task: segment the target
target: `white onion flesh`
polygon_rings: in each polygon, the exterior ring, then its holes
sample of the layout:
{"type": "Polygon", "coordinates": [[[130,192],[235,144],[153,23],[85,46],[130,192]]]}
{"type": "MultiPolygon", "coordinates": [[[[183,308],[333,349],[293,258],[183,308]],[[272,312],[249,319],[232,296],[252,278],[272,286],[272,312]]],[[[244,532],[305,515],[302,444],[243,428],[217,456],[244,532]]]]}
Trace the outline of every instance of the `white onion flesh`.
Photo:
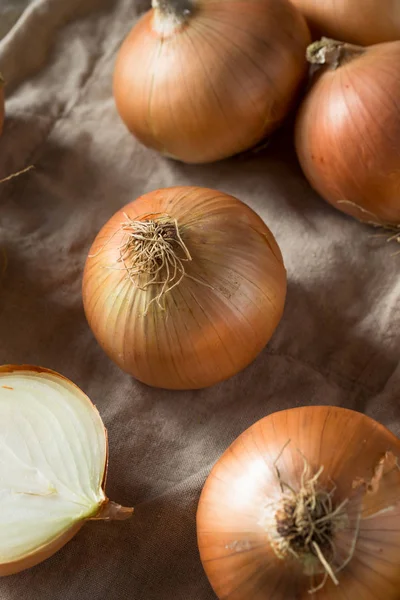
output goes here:
{"type": "Polygon", "coordinates": [[[82,521],[96,515],[106,498],[102,488],[107,459],[107,440],[104,427],[99,414],[82,391],[56,374],[42,372],[39,378],[36,373],[28,371],[18,371],[0,374],[0,563],[14,562],[49,543],[82,521]]]}

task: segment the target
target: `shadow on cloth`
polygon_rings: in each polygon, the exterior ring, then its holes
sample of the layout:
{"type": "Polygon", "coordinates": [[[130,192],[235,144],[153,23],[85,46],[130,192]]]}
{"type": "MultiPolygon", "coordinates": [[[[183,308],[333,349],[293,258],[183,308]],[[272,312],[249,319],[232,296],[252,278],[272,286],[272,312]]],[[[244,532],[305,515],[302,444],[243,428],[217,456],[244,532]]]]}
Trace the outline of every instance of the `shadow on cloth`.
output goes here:
{"type": "Polygon", "coordinates": [[[131,520],[113,523],[94,522],[86,524],[76,537],[52,558],[29,571],[2,580],[2,588],[12,600],[23,597],[27,584],[33,590],[37,590],[37,598],[50,593],[55,600],[61,600],[57,590],[64,589],[62,600],[75,600],[79,598],[88,581],[92,583],[92,598],[108,597],[112,600],[144,600],[155,597],[156,590],[162,585],[164,599],[183,600],[200,597],[209,600],[216,599],[203,571],[197,549],[195,517],[203,477],[194,491],[188,482],[167,497],[160,497],[138,506],[131,520]],[[159,538],[163,540],[162,547],[158,542],[159,538]],[[82,565],[82,569],[77,569],[77,565],[82,565]]]}

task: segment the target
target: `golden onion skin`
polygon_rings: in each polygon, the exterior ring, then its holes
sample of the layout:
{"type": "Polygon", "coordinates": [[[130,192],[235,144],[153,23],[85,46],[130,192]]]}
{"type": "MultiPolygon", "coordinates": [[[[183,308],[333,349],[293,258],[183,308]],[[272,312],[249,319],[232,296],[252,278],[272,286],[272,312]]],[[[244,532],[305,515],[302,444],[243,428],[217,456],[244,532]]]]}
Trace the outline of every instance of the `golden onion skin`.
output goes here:
{"type": "Polygon", "coordinates": [[[282,316],[286,292],[286,273],[279,248],[267,226],[250,208],[232,196],[206,188],[176,187],[152,192],[143,196],[117,212],[99,233],[89,254],[83,278],[83,298],[86,315],[93,333],[104,350],[119,367],[151,386],[173,389],[194,389],[210,386],[232,376],[248,365],[266,345],[282,316]],[[128,215],[132,220],[148,214],[166,214],[177,221],[180,233],[193,259],[184,263],[186,274],[182,281],[164,296],[164,310],[155,302],[148,306],[160,286],[152,286],[144,291],[131,282],[118,259],[123,236],[121,225],[128,215]]]}
{"type": "Polygon", "coordinates": [[[122,45],[116,63],[114,75],[114,96],[119,114],[129,129],[143,144],[187,163],[202,163],[219,160],[243,151],[255,144],[279,126],[291,107],[306,71],[305,51],[311,37],[302,15],[286,0],[246,0],[246,2],[201,0],[194,3],[182,0],[178,2],[166,2],[167,8],[153,8],[140,19],[122,45]]]}
{"type": "MultiPolygon", "coordinates": [[[[336,485],[334,496],[336,505],[352,496],[360,480],[369,482],[381,460],[388,452],[400,457],[400,440],[382,425],[362,414],[343,408],[324,406],[311,406],[291,409],[272,414],[257,422],[236,439],[214,466],[202,491],[197,514],[197,531],[200,554],[204,569],[217,596],[222,600],[306,600],[311,597],[317,600],[398,600],[400,587],[400,506],[399,499],[400,475],[397,467],[393,471],[396,485],[380,483],[381,494],[377,494],[375,501],[368,501],[369,493],[366,487],[365,504],[353,500],[349,514],[354,513],[348,529],[353,540],[354,530],[358,527],[357,542],[351,559],[345,568],[337,574],[338,586],[328,578],[323,588],[310,596],[311,578],[305,574],[301,562],[292,557],[284,560],[277,557],[271,546],[270,538],[263,524],[263,515],[270,500],[281,497],[281,489],[276,470],[278,465],[281,480],[298,491],[304,469],[304,457],[315,472],[323,465],[320,481],[329,491],[336,485]],[[359,525],[356,517],[360,514],[361,518],[359,525]]],[[[345,544],[346,553],[351,548],[345,544]]],[[[314,583],[320,583],[321,576],[314,583]]]]}
{"type": "Polygon", "coordinates": [[[322,68],[299,110],[295,133],[297,154],[303,171],[311,185],[323,198],[340,210],[365,222],[381,225],[398,225],[400,221],[400,108],[398,101],[400,94],[400,79],[397,66],[400,60],[400,41],[362,48],[344,47],[341,62],[337,68],[327,66],[322,68]]]}

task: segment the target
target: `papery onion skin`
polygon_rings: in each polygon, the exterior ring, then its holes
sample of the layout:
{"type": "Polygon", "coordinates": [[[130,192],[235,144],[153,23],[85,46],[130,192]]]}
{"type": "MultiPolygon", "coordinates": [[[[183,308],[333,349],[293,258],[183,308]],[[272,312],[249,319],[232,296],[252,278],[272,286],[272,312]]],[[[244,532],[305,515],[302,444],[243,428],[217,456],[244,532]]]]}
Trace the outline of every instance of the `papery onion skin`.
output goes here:
{"type": "Polygon", "coordinates": [[[249,0],[245,2],[200,0],[192,3],[188,0],[164,1],[161,5],[145,14],[135,26],[121,47],[116,63],[114,77],[114,97],[121,117],[129,129],[143,144],[187,163],[201,163],[219,160],[245,150],[254,145],[279,126],[291,107],[306,71],[305,50],[310,40],[309,32],[302,15],[286,0],[249,0]]]}
{"type": "MultiPolygon", "coordinates": [[[[0,563],[0,577],[12,575],[33,567],[48,559],[56,553],[70,541],[81,529],[90,518],[76,523],[49,542],[31,552],[20,559],[4,563],[0,563]]],[[[81,398],[85,398],[93,410],[97,412],[97,410],[88,397],[83,393],[81,389],[68,379],[62,375],[50,369],[31,365],[13,365],[0,365],[0,386],[4,375],[8,374],[25,373],[34,374],[40,376],[44,376],[49,375],[63,382],[79,391],[81,398]]],[[[104,433],[106,444],[106,458],[104,464],[104,469],[102,485],[102,489],[105,489],[108,465],[108,449],[107,432],[104,427],[104,433]]],[[[109,499],[105,497],[104,501],[92,518],[102,519],[102,512],[108,512],[109,499]]],[[[128,518],[132,513],[134,509],[128,509],[115,505],[119,514],[117,518],[122,519],[128,518]]]]}
{"type": "Polygon", "coordinates": [[[89,254],[83,278],[83,299],[87,319],[99,343],[110,357],[124,370],[151,386],[172,389],[195,389],[210,386],[235,374],[249,364],[268,342],[282,315],[286,291],[286,273],[278,245],[266,225],[251,209],[234,197],[207,188],[177,187],[154,191],[141,197],[116,213],[98,235],[89,254]],[[187,276],[173,289],[165,295],[165,311],[153,302],[145,315],[149,299],[156,295],[157,287],[150,288],[150,294],[139,289],[127,277],[118,260],[123,236],[120,228],[127,215],[132,219],[150,214],[167,214],[177,221],[181,235],[192,257],[185,265],[187,276]]]}
{"type": "Polygon", "coordinates": [[[325,36],[360,45],[371,45],[400,39],[400,4],[397,0],[290,0],[305,17],[315,37],[325,36]]]}
{"type": "Polygon", "coordinates": [[[382,457],[389,451],[400,457],[400,440],[383,426],[365,415],[341,408],[323,406],[315,407],[311,406],[285,410],[271,415],[259,421],[242,434],[219,459],[206,482],[200,500],[197,516],[198,543],[203,566],[217,597],[226,600],[305,600],[311,597],[319,600],[398,600],[400,587],[400,513],[398,487],[392,509],[368,519],[368,513],[361,522],[354,554],[348,565],[337,575],[338,583],[337,587],[329,578],[321,590],[310,596],[310,577],[304,575],[299,562],[295,558],[280,560],[271,549],[270,540],[262,524],[263,514],[269,498],[279,498],[281,492],[274,463],[277,459],[281,480],[298,489],[304,466],[302,453],[314,470],[324,466],[320,481],[331,490],[334,484],[338,486],[334,496],[339,502],[352,495],[359,477],[369,483],[382,457]],[[279,460],[279,455],[290,440],[289,444],[279,460]]]}
{"type": "Polygon", "coordinates": [[[398,72],[400,57],[400,41],[363,48],[344,47],[339,67],[323,66],[317,76],[298,113],[295,132],[297,153],[302,169],[313,188],[326,200],[342,211],[365,222],[398,226],[400,222],[400,103],[400,78],[398,72]]]}

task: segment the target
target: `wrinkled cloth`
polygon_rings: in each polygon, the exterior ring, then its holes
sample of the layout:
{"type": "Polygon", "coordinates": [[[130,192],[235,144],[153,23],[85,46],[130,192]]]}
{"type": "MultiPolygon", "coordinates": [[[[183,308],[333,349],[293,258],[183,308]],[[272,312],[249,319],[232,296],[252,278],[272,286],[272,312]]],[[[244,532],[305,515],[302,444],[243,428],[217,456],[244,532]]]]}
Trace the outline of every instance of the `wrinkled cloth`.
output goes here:
{"type": "Polygon", "coordinates": [[[376,231],[333,210],[310,189],[295,160],[290,124],[274,137],[268,149],[207,166],[187,166],[163,157],[141,145],[129,134],[116,112],[112,92],[112,75],[117,49],[137,18],[149,6],[142,0],[38,0],[32,1],[0,44],[0,68],[6,80],[7,116],[0,144],[0,178],[33,164],[36,169],[0,186],[0,250],[9,261],[0,283],[0,363],[31,363],[55,369],[81,386],[99,408],[109,433],[110,457],[107,493],[120,504],[136,506],[133,519],[122,523],[89,523],[60,553],[30,571],[0,580],[0,600],[211,600],[215,598],[201,567],[196,542],[195,515],[201,488],[213,464],[227,447],[248,425],[277,410],[307,404],[337,405],[359,410],[382,422],[396,434],[400,434],[399,369],[400,313],[399,257],[396,243],[388,244],[376,231]],[[149,388],[120,371],[101,351],[85,321],[81,296],[82,271],[87,252],[99,229],[117,209],[147,191],[171,185],[203,185],[232,193],[258,212],[272,230],[282,250],[288,274],[288,294],[284,316],[271,342],[252,365],[229,381],[202,391],[173,392],[149,388]]]}

